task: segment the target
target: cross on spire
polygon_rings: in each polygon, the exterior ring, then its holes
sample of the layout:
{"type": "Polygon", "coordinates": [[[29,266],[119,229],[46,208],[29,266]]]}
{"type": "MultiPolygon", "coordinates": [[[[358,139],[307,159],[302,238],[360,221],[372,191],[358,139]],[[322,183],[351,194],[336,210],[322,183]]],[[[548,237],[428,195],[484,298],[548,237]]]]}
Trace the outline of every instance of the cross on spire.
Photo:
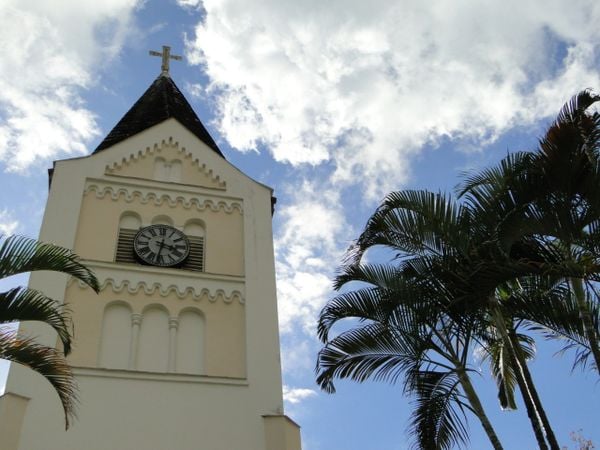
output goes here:
{"type": "Polygon", "coordinates": [[[180,61],[183,57],[176,55],[171,55],[170,50],[171,50],[170,46],[162,46],[162,52],[153,51],[149,51],[150,56],[158,56],[162,57],[162,63],[161,67],[162,73],[160,74],[168,76],[169,74],[169,60],[171,59],[180,61]]]}

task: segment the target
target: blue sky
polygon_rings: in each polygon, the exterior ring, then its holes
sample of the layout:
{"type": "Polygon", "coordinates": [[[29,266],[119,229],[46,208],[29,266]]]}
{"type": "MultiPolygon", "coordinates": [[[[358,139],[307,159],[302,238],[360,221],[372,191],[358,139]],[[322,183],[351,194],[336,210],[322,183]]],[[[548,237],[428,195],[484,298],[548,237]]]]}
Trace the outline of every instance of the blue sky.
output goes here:
{"type": "MultiPolygon", "coordinates": [[[[531,1],[477,2],[464,1],[250,0],[115,0],[100,2],[65,0],[4,0],[0,5],[0,165],[2,172],[0,195],[0,232],[37,236],[47,192],[47,170],[52,160],[89,153],[158,75],[161,60],[147,54],[167,44],[186,61],[172,63],[172,75],[226,155],[227,159],[252,177],[273,187],[278,200],[274,221],[283,366],[287,412],[302,425],[304,450],[385,450],[409,448],[405,431],[411,403],[397,388],[380,384],[339,382],[337,395],[320,393],[314,382],[315,355],[320,347],[315,337],[315,317],[332,293],[330,279],[344,251],[387,191],[404,188],[453,189],[461,172],[492,164],[510,150],[530,149],[563,103],[580,89],[600,87],[600,4],[596,1],[531,1]]],[[[597,425],[600,390],[594,374],[570,373],[570,358],[552,357],[555,347],[542,343],[532,370],[561,444],[569,444],[569,432],[583,428],[583,434],[600,443],[597,425]]],[[[532,449],[536,447],[524,412],[499,412],[487,367],[482,366],[478,383],[490,415],[507,449],[532,449]]],[[[490,448],[477,423],[470,419],[471,449],[490,448]]],[[[1,289],[23,279],[1,283],[1,289]]]]}

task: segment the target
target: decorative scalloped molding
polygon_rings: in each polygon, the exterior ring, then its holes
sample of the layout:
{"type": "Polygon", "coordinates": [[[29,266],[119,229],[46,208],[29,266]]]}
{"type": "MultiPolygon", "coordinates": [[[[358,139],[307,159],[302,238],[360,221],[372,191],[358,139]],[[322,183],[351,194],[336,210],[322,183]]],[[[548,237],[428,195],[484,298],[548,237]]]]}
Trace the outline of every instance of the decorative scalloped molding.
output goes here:
{"type": "MultiPolygon", "coordinates": [[[[114,293],[122,293],[126,291],[130,294],[135,294],[142,290],[147,295],[151,295],[157,292],[163,297],[167,297],[170,293],[174,293],[179,299],[184,299],[190,297],[195,301],[199,301],[206,295],[211,303],[218,301],[220,297],[227,305],[235,301],[245,305],[245,300],[241,292],[236,290],[232,291],[229,297],[224,290],[218,289],[211,293],[206,287],[197,292],[193,287],[188,287],[182,290],[176,285],[171,285],[164,287],[159,283],[146,283],[144,280],[137,283],[131,283],[126,280],[120,282],[108,277],[101,284],[100,291],[111,288],[114,293]]],[[[86,284],[78,280],[71,278],[68,283],[68,285],[76,282],[80,288],[89,288],[86,284]]]]}
{"type": "Polygon", "coordinates": [[[101,186],[96,183],[91,183],[86,186],[84,193],[86,194],[94,192],[97,198],[101,199],[110,194],[112,201],[116,201],[122,196],[127,203],[132,203],[137,198],[143,205],[153,201],[155,205],[160,206],[166,201],[171,208],[180,205],[185,209],[189,209],[195,206],[199,211],[203,211],[207,209],[217,212],[222,209],[225,213],[231,213],[237,210],[241,215],[243,211],[241,203],[234,201],[228,202],[224,200],[214,201],[210,199],[201,200],[194,197],[187,199],[180,195],[174,197],[165,193],[158,195],[153,192],[144,192],[138,189],[134,189],[130,190],[124,187],[115,188],[111,186],[101,186]]]}
{"type": "Polygon", "coordinates": [[[214,182],[218,184],[220,188],[226,188],[226,182],[222,180],[219,175],[214,174],[213,169],[208,168],[205,163],[201,163],[199,158],[195,158],[193,153],[185,148],[187,147],[180,147],[178,141],[174,141],[171,135],[167,140],[163,139],[160,144],[155,142],[152,147],[148,146],[143,150],[132,152],[127,156],[123,157],[120,161],[116,161],[111,164],[107,164],[105,169],[107,173],[112,173],[133,161],[137,160],[147,155],[151,155],[155,153],[160,153],[163,149],[170,148],[179,151],[191,159],[193,164],[204,174],[214,182]]]}

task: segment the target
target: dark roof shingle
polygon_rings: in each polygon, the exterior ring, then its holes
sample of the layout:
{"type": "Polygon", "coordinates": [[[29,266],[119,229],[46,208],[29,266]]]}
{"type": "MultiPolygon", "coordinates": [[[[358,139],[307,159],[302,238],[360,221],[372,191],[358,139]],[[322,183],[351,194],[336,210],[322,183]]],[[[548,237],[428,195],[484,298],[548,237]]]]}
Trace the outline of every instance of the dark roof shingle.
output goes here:
{"type": "Polygon", "coordinates": [[[169,76],[161,74],[123,117],[98,146],[93,153],[101,151],[170,118],[174,118],[223,158],[224,156],[184,96],[169,76]]]}

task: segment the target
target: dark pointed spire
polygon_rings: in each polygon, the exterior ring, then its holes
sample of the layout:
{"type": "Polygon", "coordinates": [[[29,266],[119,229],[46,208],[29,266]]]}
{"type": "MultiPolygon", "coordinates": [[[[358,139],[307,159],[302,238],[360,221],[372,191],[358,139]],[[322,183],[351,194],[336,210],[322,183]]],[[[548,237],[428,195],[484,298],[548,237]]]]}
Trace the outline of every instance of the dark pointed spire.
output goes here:
{"type": "Polygon", "coordinates": [[[97,153],[170,118],[174,118],[218,154],[224,157],[215,142],[207,131],[194,111],[179,89],[168,75],[161,74],[123,117],[92,153],[97,153]]]}

